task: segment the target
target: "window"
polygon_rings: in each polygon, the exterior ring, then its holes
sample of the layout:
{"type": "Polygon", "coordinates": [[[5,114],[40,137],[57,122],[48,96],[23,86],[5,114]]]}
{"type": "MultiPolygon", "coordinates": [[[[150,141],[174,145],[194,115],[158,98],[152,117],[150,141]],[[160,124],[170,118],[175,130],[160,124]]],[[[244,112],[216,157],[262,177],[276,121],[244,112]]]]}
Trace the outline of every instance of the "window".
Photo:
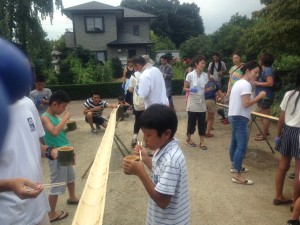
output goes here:
{"type": "Polygon", "coordinates": [[[133,35],[138,36],[139,36],[139,25],[133,25],[133,35]]]}
{"type": "Polygon", "coordinates": [[[85,18],[86,32],[104,32],[104,22],[103,24],[104,18],[102,17],[87,17],[85,18]]]}
{"type": "Polygon", "coordinates": [[[96,52],[96,57],[99,62],[105,63],[106,61],[106,52],[96,52]]]}

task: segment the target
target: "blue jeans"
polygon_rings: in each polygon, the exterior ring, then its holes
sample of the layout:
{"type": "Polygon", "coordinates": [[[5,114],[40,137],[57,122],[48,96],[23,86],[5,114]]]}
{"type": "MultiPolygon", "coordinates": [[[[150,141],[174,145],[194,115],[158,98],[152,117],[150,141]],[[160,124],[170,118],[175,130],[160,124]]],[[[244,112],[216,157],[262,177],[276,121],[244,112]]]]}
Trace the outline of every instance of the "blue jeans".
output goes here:
{"type": "Polygon", "coordinates": [[[232,127],[232,136],[230,148],[230,159],[233,166],[235,172],[240,173],[242,166],[243,159],[247,148],[248,136],[248,123],[249,119],[245,117],[241,116],[229,116],[228,118],[230,123],[232,127]]]}

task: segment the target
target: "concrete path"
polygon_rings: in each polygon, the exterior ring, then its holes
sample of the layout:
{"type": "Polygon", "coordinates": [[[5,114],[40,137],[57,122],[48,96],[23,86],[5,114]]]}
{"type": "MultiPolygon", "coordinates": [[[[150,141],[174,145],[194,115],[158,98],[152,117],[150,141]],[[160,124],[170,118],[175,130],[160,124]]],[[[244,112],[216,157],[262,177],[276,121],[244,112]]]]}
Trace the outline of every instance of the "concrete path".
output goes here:
{"type": "MultiPolygon", "coordinates": [[[[230,125],[224,125],[220,123],[216,115],[214,137],[205,140],[209,150],[204,151],[199,148],[188,147],[184,144],[187,120],[185,109],[184,96],[175,96],[174,101],[179,120],[179,125],[176,136],[185,155],[188,168],[191,209],[191,225],[281,225],[285,224],[290,215],[289,206],[272,206],[275,189],[274,184],[274,178],[278,163],[279,153],[272,154],[266,143],[254,141],[256,130],[252,129],[247,154],[243,165],[251,170],[246,176],[254,181],[254,185],[250,186],[232,184],[231,179],[229,153],[228,147],[230,143],[231,133],[230,125]]],[[[104,220],[104,225],[136,225],[145,224],[147,204],[147,194],[138,178],[134,176],[125,175],[122,170],[122,156],[114,143],[112,151],[106,201],[104,220]]],[[[83,101],[74,101],[67,107],[77,122],[78,130],[68,133],[70,143],[75,147],[77,155],[77,164],[75,168],[77,177],[76,184],[78,196],[82,193],[87,178],[81,179],[83,175],[92,161],[101,142],[104,130],[95,135],[91,133],[88,125],[83,121],[83,101]]],[[[119,123],[116,132],[125,144],[130,145],[132,135],[134,116],[130,113],[130,117],[119,123]]],[[[61,221],[52,224],[67,225],[71,224],[77,206],[67,206],[66,201],[68,197],[67,193],[59,198],[57,210],[66,210],[70,213],[69,217],[61,221]]],[[[292,196],[292,180],[287,177],[284,190],[288,198],[292,196]]],[[[43,160],[43,168],[46,182],[49,180],[49,169],[46,160],[43,160]]],[[[275,125],[272,125],[270,140],[273,145],[275,125]]],[[[193,139],[198,144],[199,138],[194,134],[193,139]]],[[[104,115],[109,116],[110,110],[106,109],[104,115]]],[[[141,132],[138,140],[142,140],[141,132]]],[[[110,103],[116,100],[109,100],[110,103]]]]}

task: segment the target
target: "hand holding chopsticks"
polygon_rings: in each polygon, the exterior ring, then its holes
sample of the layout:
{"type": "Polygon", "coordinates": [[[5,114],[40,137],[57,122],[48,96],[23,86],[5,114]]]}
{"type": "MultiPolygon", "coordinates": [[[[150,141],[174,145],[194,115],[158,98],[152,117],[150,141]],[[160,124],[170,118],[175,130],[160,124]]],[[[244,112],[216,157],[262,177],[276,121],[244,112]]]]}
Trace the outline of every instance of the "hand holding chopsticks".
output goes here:
{"type": "MultiPolygon", "coordinates": [[[[62,182],[58,183],[46,184],[42,184],[42,186],[44,189],[48,189],[53,187],[62,186],[66,185],[66,182],[62,182]]],[[[33,188],[27,186],[27,191],[31,191],[35,189],[31,189],[33,188]]]]}

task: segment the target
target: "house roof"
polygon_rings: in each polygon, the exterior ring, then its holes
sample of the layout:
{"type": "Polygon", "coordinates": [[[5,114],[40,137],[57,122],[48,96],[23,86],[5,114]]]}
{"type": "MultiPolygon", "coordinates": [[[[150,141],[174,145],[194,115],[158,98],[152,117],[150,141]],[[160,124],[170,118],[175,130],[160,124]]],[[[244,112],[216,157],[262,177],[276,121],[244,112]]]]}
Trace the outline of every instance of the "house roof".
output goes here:
{"type": "Polygon", "coordinates": [[[133,45],[148,44],[152,44],[154,43],[150,40],[145,39],[139,36],[136,36],[129,33],[120,33],[119,32],[118,39],[107,44],[108,46],[112,46],[129,45],[133,45]]]}
{"type": "Polygon", "coordinates": [[[82,4],[67,8],[63,10],[63,13],[71,19],[72,19],[72,14],[75,13],[80,13],[85,11],[94,12],[100,12],[98,11],[105,12],[113,12],[118,13],[123,12],[123,18],[155,18],[156,16],[154,15],[135,10],[120,6],[118,7],[111,6],[106,4],[95,1],[91,1],[91,2],[84,3],[82,4]]]}

